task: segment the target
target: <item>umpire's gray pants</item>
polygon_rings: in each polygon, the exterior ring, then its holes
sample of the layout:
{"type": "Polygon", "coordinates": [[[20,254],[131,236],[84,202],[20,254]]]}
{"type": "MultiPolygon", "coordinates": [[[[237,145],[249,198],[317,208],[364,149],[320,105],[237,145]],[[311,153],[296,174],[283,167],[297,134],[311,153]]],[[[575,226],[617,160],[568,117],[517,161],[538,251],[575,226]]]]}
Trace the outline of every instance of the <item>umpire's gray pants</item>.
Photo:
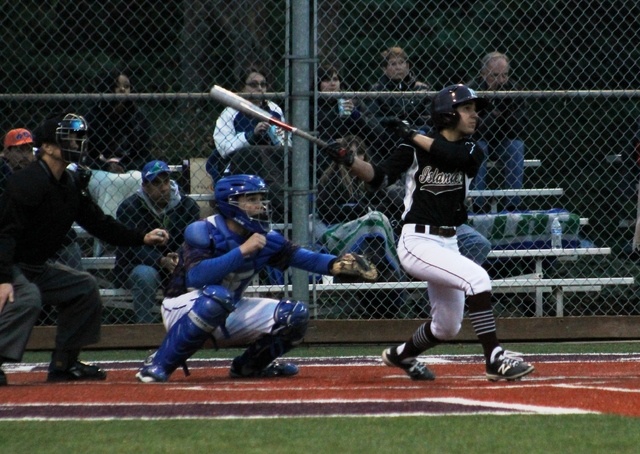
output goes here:
{"type": "Polygon", "coordinates": [[[12,361],[21,361],[25,349],[31,333],[41,311],[43,305],[51,305],[57,307],[57,329],[55,341],[55,353],[69,352],[73,355],[85,346],[99,341],[100,335],[102,305],[96,280],[90,273],[78,271],[58,263],[50,262],[40,266],[22,265],[13,267],[14,303],[6,303],[0,315],[0,357],[12,361]]]}

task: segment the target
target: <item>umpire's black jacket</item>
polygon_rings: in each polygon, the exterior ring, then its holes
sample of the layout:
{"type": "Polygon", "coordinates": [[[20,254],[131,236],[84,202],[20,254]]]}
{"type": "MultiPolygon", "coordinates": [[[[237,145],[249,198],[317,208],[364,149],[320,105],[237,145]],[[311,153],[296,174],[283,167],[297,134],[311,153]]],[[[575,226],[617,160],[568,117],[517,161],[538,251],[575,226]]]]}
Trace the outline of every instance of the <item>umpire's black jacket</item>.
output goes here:
{"type": "Polygon", "coordinates": [[[0,198],[0,283],[12,283],[11,267],[15,264],[41,265],[54,255],[63,244],[66,236],[74,221],[91,234],[108,243],[125,246],[143,245],[145,232],[131,230],[109,216],[105,215],[99,206],[80,189],[73,172],[66,170],[59,181],[53,175],[45,162],[38,160],[9,177],[6,189],[0,198]]]}

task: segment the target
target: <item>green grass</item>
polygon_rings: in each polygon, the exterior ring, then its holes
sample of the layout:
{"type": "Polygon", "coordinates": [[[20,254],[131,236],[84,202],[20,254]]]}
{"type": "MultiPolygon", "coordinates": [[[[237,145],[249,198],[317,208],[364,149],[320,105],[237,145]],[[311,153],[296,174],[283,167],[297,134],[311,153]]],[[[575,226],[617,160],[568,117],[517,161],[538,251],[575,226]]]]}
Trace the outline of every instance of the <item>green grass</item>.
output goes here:
{"type": "Polygon", "coordinates": [[[515,452],[532,453],[636,453],[640,442],[637,419],[612,416],[460,416],[438,417],[360,418],[303,418],[272,420],[211,420],[72,422],[7,422],[0,424],[0,451],[8,453],[67,453],[71,452],[94,453],[181,453],[212,452],[230,454],[265,453],[332,453],[472,453],[511,454],[515,452]]]}
{"type": "MultiPolygon", "coordinates": [[[[486,416],[327,418],[301,418],[226,420],[164,420],[154,421],[122,420],[89,422],[55,421],[0,422],[0,453],[38,453],[101,452],[189,453],[209,451],[219,453],[405,453],[418,452],[441,453],[514,453],[636,453],[640,444],[640,433],[637,419],[608,415],[585,415],[551,416],[530,415],[500,416],[486,416]]],[[[510,344],[505,347],[526,353],[637,352],[640,344],[632,342],[602,342],[598,343],[578,343],[510,344]]],[[[316,346],[304,345],[292,352],[292,356],[379,355],[384,345],[316,346]]],[[[115,359],[142,360],[148,352],[135,350],[86,351],[82,359],[97,361],[115,359]]],[[[432,353],[455,354],[480,354],[477,344],[451,344],[441,346],[432,353]]],[[[203,350],[196,357],[234,357],[240,349],[219,350],[203,350]]],[[[47,352],[27,352],[24,362],[46,362],[50,356],[47,352]]]]}
{"type": "MultiPolygon", "coordinates": [[[[543,343],[505,343],[504,348],[524,353],[605,353],[609,352],[624,353],[631,353],[640,351],[640,342],[620,341],[622,342],[565,342],[543,343]]],[[[383,349],[393,344],[385,344],[375,345],[367,344],[357,345],[353,344],[347,345],[315,345],[303,344],[291,352],[288,356],[308,357],[325,356],[347,356],[380,355],[383,349]]],[[[81,359],[85,361],[124,360],[144,360],[150,351],[144,350],[87,350],[82,353],[81,359]]],[[[481,349],[478,343],[452,343],[439,346],[427,354],[481,354],[481,349]]],[[[212,349],[206,349],[198,352],[194,357],[199,358],[232,358],[243,351],[240,349],[222,349],[217,351],[212,349]]],[[[24,354],[23,362],[48,362],[50,358],[50,352],[40,351],[29,351],[24,354]]]]}

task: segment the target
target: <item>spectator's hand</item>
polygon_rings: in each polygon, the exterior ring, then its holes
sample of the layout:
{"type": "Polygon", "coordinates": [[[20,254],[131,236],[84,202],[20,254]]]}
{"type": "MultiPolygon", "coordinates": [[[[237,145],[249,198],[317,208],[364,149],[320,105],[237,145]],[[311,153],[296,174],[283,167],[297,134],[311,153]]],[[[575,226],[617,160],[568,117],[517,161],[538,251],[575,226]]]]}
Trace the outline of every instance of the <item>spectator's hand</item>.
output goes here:
{"type": "Polygon", "coordinates": [[[264,141],[268,130],[270,126],[268,122],[259,122],[255,127],[253,131],[245,133],[246,138],[249,144],[253,145],[257,145],[264,141]]]}
{"type": "Polygon", "coordinates": [[[321,152],[326,154],[334,161],[347,167],[352,167],[355,157],[355,156],[352,150],[343,147],[335,141],[330,141],[325,147],[321,149],[321,152]]]}
{"type": "Polygon", "coordinates": [[[241,254],[246,257],[251,255],[261,250],[266,244],[266,236],[262,234],[258,233],[253,233],[240,247],[241,254]]]}
{"type": "Polygon", "coordinates": [[[418,133],[415,129],[412,129],[408,123],[399,119],[395,118],[386,118],[381,120],[380,124],[385,128],[394,134],[398,137],[404,140],[409,141],[418,133]]]}
{"type": "Polygon", "coordinates": [[[355,109],[355,105],[352,99],[345,99],[343,102],[343,106],[345,110],[349,112],[353,112],[355,109]]]}
{"type": "Polygon", "coordinates": [[[270,126],[268,122],[259,122],[254,129],[254,134],[260,136],[265,134],[269,128],[270,126]]]}
{"type": "Polygon", "coordinates": [[[14,303],[14,292],[13,287],[11,283],[2,283],[0,286],[0,312],[1,314],[4,308],[7,303],[14,303]]]}
{"type": "Polygon", "coordinates": [[[168,254],[160,259],[160,266],[164,269],[171,273],[174,270],[178,263],[178,254],[176,253],[168,253],[168,254]]]}
{"type": "Polygon", "coordinates": [[[168,242],[169,238],[169,234],[166,230],[162,229],[155,229],[146,234],[144,238],[144,244],[149,246],[164,245],[168,242]]]}

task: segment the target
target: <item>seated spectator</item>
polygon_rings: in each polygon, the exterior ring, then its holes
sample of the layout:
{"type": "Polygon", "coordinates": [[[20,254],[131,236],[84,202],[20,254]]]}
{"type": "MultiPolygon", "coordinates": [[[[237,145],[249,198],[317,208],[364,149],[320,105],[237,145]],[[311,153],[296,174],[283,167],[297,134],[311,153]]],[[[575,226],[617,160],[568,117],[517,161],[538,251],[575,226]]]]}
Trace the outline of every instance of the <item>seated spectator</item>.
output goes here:
{"type": "MultiPolygon", "coordinates": [[[[146,116],[133,100],[101,99],[89,112],[86,119],[91,128],[91,145],[84,163],[90,168],[104,170],[115,173],[121,173],[138,170],[151,158],[151,145],[150,124],[146,116]]],[[[128,94],[132,92],[132,87],[129,77],[122,71],[116,69],[109,72],[105,79],[101,80],[97,88],[100,93],[128,94]]]]}
{"type": "MultiPolygon", "coordinates": [[[[519,189],[523,188],[525,144],[523,140],[527,125],[526,101],[522,98],[498,98],[492,100],[493,107],[483,116],[475,136],[479,145],[484,148],[486,157],[471,185],[471,189],[483,190],[488,188],[487,177],[487,161],[494,161],[501,164],[504,179],[504,183],[497,187],[501,189],[519,189]]],[[[497,91],[518,90],[517,85],[509,75],[510,67],[509,59],[505,54],[498,52],[491,52],[482,59],[479,77],[468,84],[469,88],[482,91],[497,91]]],[[[519,196],[506,199],[506,211],[518,210],[521,201],[519,196]]],[[[474,202],[476,206],[476,211],[488,212],[489,208],[483,198],[477,198],[474,202]]]]}
{"type": "MultiPolygon", "coordinates": [[[[374,194],[368,193],[360,180],[353,178],[345,167],[335,162],[331,162],[324,171],[318,182],[317,218],[314,222],[313,236],[315,241],[320,244],[330,253],[337,255],[348,252],[356,252],[367,256],[376,266],[380,274],[379,281],[401,281],[404,275],[401,270],[395,244],[396,240],[393,227],[388,216],[384,212],[396,207],[385,195],[384,191],[374,194]]],[[[394,317],[402,304],[402,292],[391,292],[382,299],[379,292],[363,292],[360,302],[367,314],[375,318],[394,317]]],[[[347,136],[339,141],[343,146],[351,148],[357,156],[369,162],[363,140],[356,136],[347,136]]],[[[400,214],[388,214],[393,217],[400,214]]]]}
{"type": "MultiPolygon", "coordinates": [[[[15,172],[25,167],[36,160],[34,149],[34,143],[32,134],[29,130],[22,128],[17,128],[9,131],[6,135],[4,141],[4,147],[3,151],[0,155],[0,195],[3,193],[6,185],[6,179],[15,172]]],[[[58,251],[55,257],[55,260],[72,268],[79,270],[83,270],[82,260],[81,262],[82,253],[79,246],[76,241],[77,235],[73,229],[70,229],[62,247],[58,251]]]]}
{"type": "Polygon", "coordinates": [[[117,219],[128,227],[147,232],[149,226],[163,225],[171,237],[165,245],[128,247],[118,247],[116,253],[116,264],[114,268],[114,274],[119,284],[131,290],[137,323],[151,323],[160,319],[152,310],[156,305],[156,292],[163,286],[177,264],[177,251],[183,240],[183,232],[187,225],[198,220],[200,216],[200,210],[197,202],[181,193],[176,183],[170,179],[170,170],[166,162],[155,160],[146,164],[142,170],[142,183],[137,193],[124,200],[117,209],[117,219]]]}
{"type": "MultiPolygon", "coordinates": [[[[214,158],[212,162],[217,160],[216,166],[211,167],[209,172],[214,180],[221,175],[223,170],[229,163],[230,158],[238,151],[249,146],[266,146],[279,147],[285,144],[285,132],[281,129],[231,108],[227,106],[217,119],[213,135],[215,148],[212,154],[214,158]]],[[[238,92],[257,95],[266,93],[268,86],[267,79],[264,72],[257,68],[251,67],[243,75],[238,92]]],[[[284,121],[284,115],[282,109],[274,102],[258,98],[252,98],[248,100],[269,112],[276,118],[284,121]]],[[[233,173],[238,173],[236,169],[231,169],[233,173]]]]}
{"type": "MultiPolygon", "coordinates": [[[[399,47],[392,47],[381,53],[381,66],[383,74],[378,81],[372,86],[371,91],[403,92],[420,91],[428,91],[432,88],[427,84],[417,80],[416,76],[411,72],[411,64],[405,51],[399,47]]],[[[389,97],[379,96],[374,99],[369,107],[371,115],[377,118],[398,118],[407,122],[416,129],[421,129],[427,124],[429,116],[427,107],[428,103],[428,96],[415,96],[389,97]]]]}
{"type": "MultiPolygon", "coordinates": [[[[291,146],[291,140],[282,129],[249,116],[230,107],[226,107],[217,119],[213,135],[215,147],[207,163],[207,170],[215,183],[226,170],[234,174],[262,174],[270,189],[270,198],[276,217],[275,222],[280,222],[285,211],[283,186],[284,178],[284,145],[291,146]]],[[[257,95],[263,95],[267,90],[268,84],[265,72],[252,66],[243,75],[239,92],[257,95]]],[[[269,112],[276,118],[285,121],[283,111],[276,103],[258,98],[251,98],[248,100],[269,112]]]]}
{"type": "MultiPolygon", "coordinates": [[[[317,108],[317,122],[316,127],[319,138],[327,141],[349,136],[360,136],[366,143],[367,149],[382,153],[387,145],[382,140],[388,136],[383,128],[367,113],[365,105],[357,99],[319,97],[317,108]]],[[[334,66],[323,66],[318,69],[317,90],[322,93],[333,93],[345,90],[338,71],[334,66]]],[[[380,158],[376,156],[371,156],[373,161],[377,162],[380,158]]]]}
{"type": "Polygon", "coordinates": [[[4,190],[8,176],[16,171],[25,167],[36,159],[33,147],[33,138],[30,131],[22,128],[10,130],[5,136],[3,144],[4,148],[0,156],[0,193],[4,190]]]}
{"type": "MultiPolygon", "coordinates": [[[[141,181],[139,169],[151,159],[151,144],[150,123],[144,113],[133,100],[122,100],[104,99],[97,102],[85,117],[91,129],[91,145],[82,163],[93,170],[89,188],[90,194],[106,214],[114,215],[120,202],[134,193],[139,188],[141,181]]],[[[100,93],[129,94],[132,90],[130,79],[122,70],[112,70],[97,86],[100,93]]]]}

